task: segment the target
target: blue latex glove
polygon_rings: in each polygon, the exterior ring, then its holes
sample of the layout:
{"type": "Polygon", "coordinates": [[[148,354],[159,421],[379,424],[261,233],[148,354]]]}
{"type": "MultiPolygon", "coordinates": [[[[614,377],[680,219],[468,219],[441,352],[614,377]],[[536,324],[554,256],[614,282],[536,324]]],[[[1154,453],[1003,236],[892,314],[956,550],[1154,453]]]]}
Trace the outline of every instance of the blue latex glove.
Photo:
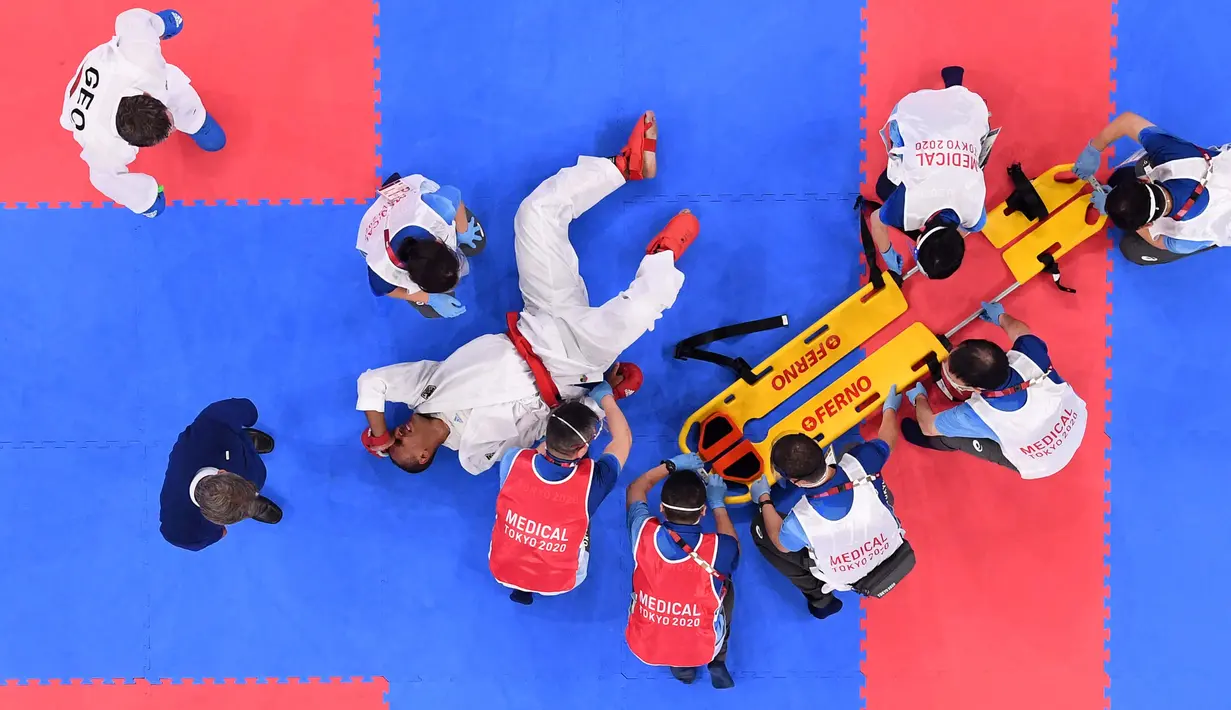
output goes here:
{"type": "Polygon", "coordinates": [[[670,458],[669,460],[674,466],[676,470],[688,470],[700,472],[704,470],[705,466],[704,462],[696,453],[684,453],[670,458]]]}
{"type": "Polygon", "coordinates": [[[705,477],[706,497],[706,503],[709,509],[713,510],[725,508],[725,498],[727,493],[727,489],[725,481],[722,477],[714,473],[710,473],[705,477]]]}
{"type": "Polygon", "coordinates": [[[162,186],[159,186],[158,194],[154,203],[149,209],[141,214],[149,218],[154,218],[160,215],[166,208],[166,203],[164,190],[162,186]]]}
{"type": "Polygon", "coordinates": [[[439,315],[445,318],[453,318],[461,315],[466,312],[466,308],[462,303],[452,296],[448,294],[429,294],[427,304],[433,308],[439,315]]]}
{"type": "Polygon", "coordinates": [[[1100,213],[1105,216],[1107,215],[1106,206],[1107,197],[1110,191],[1110,188],[1103,186],[1091,193],[1091,202],[1100,213]]]}
{"type": "Polygon", "coordinates": [[[882,412],[892,410],[896,412],[901,403],[902,395],[898,393],[896,385],[892,385],[889,392],[887,394],[882,408],[882,412]]]}
{"type": "Polygon", "coordinates": [[[601,403],[604,398],[609,396],[613,396],[613,388],[606,382],[602,382],[590,390],[589,396],[596,402],[601,403]]]}
{"type": "Polygon", "coordinates": [[[759,502],[765,496],[770,495],[770,487],[764,476],[762,476],[754,481],[749,485],[749,489],[753,503],[759,502]]]}
{"type": "Polygon", "coordinates": [[[469,222],[467,230],[465,232],[458,234],[458,240],[459,244],[469,247],[475,247],[482,235],[479,231],[479,226],[476,220],[472,217],[469,222]]]}
{"type": "Polygon", "coordinates": [[[913,404],[921,396],[926,398],[927,394],[926,389],[922,382],[918,382],[912,389],[905,393],[906,399],[913,404]]]}
{"type": "Polygon", "coordinates": [[[980,311],[979,318],[987,322],[999,325],[999,319],[1005,312],[1003,306],[995,302],[981,302],[982,310],[980,311]]]}
{"type": "Polygon", "coordinates": [[[891,245],[888,250],[881,253],[888,269],[900,275],[903,269],[903,259],[891,245]]]}
{"type": "Polygon", "coordinates": [[[163,19],[165,27],[164,33],[161,37],[162,41],[172,38],[180,33],[183,27],[183,21],[182,17],[178,11],[168,9],[156,13],[159,17],[163,19]]]}
{"type": "Polygon", "coordinates": [[[1097,171],[1101,164],[1101,151],[1097,150],[1091,141],[1083,150],[1075,162],[1073,171],[1080,178],[1084,180],[1091,178],[1097,171]]]}

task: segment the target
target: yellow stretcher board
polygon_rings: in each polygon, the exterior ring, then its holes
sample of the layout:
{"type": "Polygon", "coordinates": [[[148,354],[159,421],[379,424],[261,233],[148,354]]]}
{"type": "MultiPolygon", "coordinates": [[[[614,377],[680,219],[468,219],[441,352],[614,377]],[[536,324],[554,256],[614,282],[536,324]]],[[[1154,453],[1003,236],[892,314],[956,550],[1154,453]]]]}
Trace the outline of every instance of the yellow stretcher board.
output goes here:
{"type": "MultiPolygon", "coordinates": [[[[882,402],[894,384],[901,393],[928,374],[928,356],[933,354],[938,361],[946,359],[948,352],[938,337],[923,324],[916,321],[841,377],[773,426],[763,441],[741,444],[746,450],[737,447],[731,453],[747,456],[755,451],[755,458],[762,462],[762,471],[771,485],[779,478],[768,464],[773,443],[783,436],[802,432],[825,446],[860,424],[862,420],[876,412],[876,403],[882,402]]],[[[741,492],[727,497],[727,503],[734,505],[751,502],[749,493],[741,492]]]]}
{"type": "Polygon", "coordinates": [[[1087,239],[1101,232],[1108,218],[1094,210],[1088,198],[1075,199],[1058,212],[1052,214],[1032,232],[1004,251],[1002,256],[1017,282],[1023,284],[1043,270],[1044,265],[1038,258],[1039,254],[1050,253],[1053,259],[1059,259],[1087,239]],[[1090,224],[1088,214],[1097,218],[1090,224]]]}
{"type": "MultiPolygon", "coordinates": [[[[1087,183],[1073,176],[1071,181],[1060,182],[1054,178],[1062,173],[1071,173],[1074,164],[1063,164],[1052,168],[1031,182],[1044,204],[1050,216],[1041,221],[1041,225],[1055,218],[1054,212],[1070,200],[1078,195],[1087,183]]],[[[1035,223],[1019,211],[1006,216],[1007,200],[988,213],[987,220],[982,233],[993,246],[999,250],[1032,227],[1035,223]]]]}
{"type": "Polygon", "coordinates": [[[742,427],[749,421],[763,417],[799,391],[836,362],[859,347],[871,337],[907,311],[907,302],[898,285],[888,277],[880,289],[869,283],[755,367],[754,372],[759,378],[754,385],[741,380],[736,381],[692,414],[684,423],[679,436],[681,451],[690,452],[687,440],[691,429],[716,412],[726,413],[737,427],[742,427]]]}

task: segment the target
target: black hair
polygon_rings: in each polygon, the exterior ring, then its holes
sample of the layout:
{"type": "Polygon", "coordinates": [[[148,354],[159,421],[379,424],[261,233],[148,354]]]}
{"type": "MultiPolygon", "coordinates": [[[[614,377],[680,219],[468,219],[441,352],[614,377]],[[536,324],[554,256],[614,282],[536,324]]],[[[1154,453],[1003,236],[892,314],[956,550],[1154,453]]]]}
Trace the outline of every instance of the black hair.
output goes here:
{"type": "Polygon", "coordinates": [[[989,341],[981,339],[972,339],[961,342],[948,356],[949,371],[967,385],[982,390],[993,390],[1002,386],[1009,377],[1010,368],[1007,355],[1001,347],[989,341]]]}
{"type": "Polygon", "coordinates": [[[663,514],[668,521],[679,524],[694,524],[699,521],[703,511],[699,510],[706,504],[706,488],[696,472],[684,469],[677,469],[665,479],[661,494],[661,500],[664,505],[663,514]],[[697,510],[676,510],[666,505],[677,508],[697,510]]]}
{"type": "Polygon", "coordinates": [[[957,227],[949,225],[939,225],[930,223],[924,227],[923,232],[929,235],[919,246],[916,257],[920,267],[928,278],[938,280],[947,278],[957,271],[963,260],[965,249],[965,240],[957,227]]]}
{"type": "Polygon", "coordinates": [[[579,399],[564,402],[553,409],[548,419],[546,429],[546,446],[550,451],[561,454],[569,454],[579,450],[593,440],[598,431],[599,421],[598,415],[579,399]]]}
{"type": "Polygon", "coordinates": [[[460,279],[461,262],[456,253],[446,245],[433,237],[424,238],[406,237],[396,246],[396,254],[404,269],[418,286],[427,293],[447,293],[456,287],[460,279]]]}
{"type": "Polygon", "coordinates": [[[408,473],[416,474],[421,473],[430,467],[434,461],[436,451],[433,451],[431,455],[425,462],[419,463],[418,461],[404,464],[390,457],[390,458],[399,468],[408,473]]]}
{"type": "Polygon", "coordinates": [[[795,482],[816,483],[825,475],[827,469],[823,450],[819,443],[802,433],[788,434],[774,442],[771,451],[771,465],[782,475],[795,482]]]}
{"type": "Polygon", "coordinates": [[[155,97],[143,95],[124,97],[119,102],[116,117],[116,128],[120,137],[131,145],[138,147],[152,147],[166,140],[171,134],[173,126],[167,112],[167,107],[155,97]]]}
{"type": "MultiPolygon", "coordinates": [[[[1150,209],[1151,201],[1151,187],[1146,183],[1135,180],[1122,182],[1114,186],[1106,199],[1105,208],[1108,216],[1115,226],[1126,231],[1133,232],[1148,224],[1153,216],[1150,209]]],[[[1156,199],[1162,196],[1156,195],[1156,199]]]]}

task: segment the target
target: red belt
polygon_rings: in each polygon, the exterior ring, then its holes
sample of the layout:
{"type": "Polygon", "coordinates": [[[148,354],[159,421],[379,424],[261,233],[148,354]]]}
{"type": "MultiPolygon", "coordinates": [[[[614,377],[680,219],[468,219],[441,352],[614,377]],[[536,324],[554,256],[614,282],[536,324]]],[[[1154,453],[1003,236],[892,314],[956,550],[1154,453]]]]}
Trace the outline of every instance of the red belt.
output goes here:
{"type": "Polygon", "coordinates": [[[549,407],[554,409],[560,402],[560,397],[558,389],[545,365],[533,350],[529,342],[518,328],[519,313],[507,313],[506,320],[508,328],[507,335],[518,353],[528,366],[541,398],[549,407]]]}

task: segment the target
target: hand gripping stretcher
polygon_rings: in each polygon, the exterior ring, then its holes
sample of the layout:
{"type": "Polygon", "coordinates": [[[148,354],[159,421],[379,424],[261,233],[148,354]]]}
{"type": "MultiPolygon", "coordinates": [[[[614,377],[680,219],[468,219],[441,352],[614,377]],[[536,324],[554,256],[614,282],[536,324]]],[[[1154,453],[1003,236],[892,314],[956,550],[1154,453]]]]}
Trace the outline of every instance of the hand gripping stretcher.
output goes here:
{"type": "MultiPolygon", "coordinates": [[[[900,276],[880,270],[866,221],[871,214],[870,204],[859,200],[861,235],[869,270],[869,283],[753,368],[743,360],[700,350],[701,346],[722,339],[788,325],[786,315],[720,328],[681,341],[676,347],[675,358],[702,360],[731,368],[739,379],[687,417],[679,436],[679,447],[687,452],[695,432],[697,454],[731,484],[727,504],[750,503],[746,486],[763,474],[772,485],[779,477],[769,464],[773,442],[788,434],[803,432],[825,446],[861,423],[872,405],[886,396],[893,385],[901,392],[929,374],[947,396],[939,366],[950,350],[949,338],[978,317],[981,309],[940,337],[920,322],[911,323],[883,346],[775,423],[762,441],[752,441],[743,434],[748,422],[763,418],[908,310],[900,276]]],[[[1000,252],[1016,282],[993,299],[996,303],[1041,272],[1048,272],[1060,290],[1074,292],[1061,284],[1056,260],[1102,230],[1106,221],[1084,197],[1087,185],[1071,173],[1072,165],[1056,166],[1031,182],[1016,163],[1008,170],[1016,188],[1007,200],[990,213],[983,234],[1000,252]]]]}

